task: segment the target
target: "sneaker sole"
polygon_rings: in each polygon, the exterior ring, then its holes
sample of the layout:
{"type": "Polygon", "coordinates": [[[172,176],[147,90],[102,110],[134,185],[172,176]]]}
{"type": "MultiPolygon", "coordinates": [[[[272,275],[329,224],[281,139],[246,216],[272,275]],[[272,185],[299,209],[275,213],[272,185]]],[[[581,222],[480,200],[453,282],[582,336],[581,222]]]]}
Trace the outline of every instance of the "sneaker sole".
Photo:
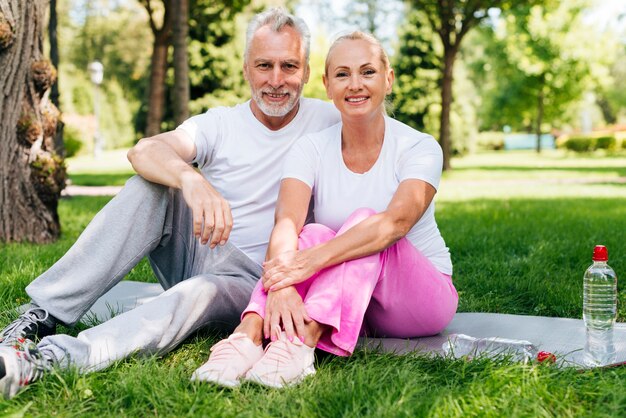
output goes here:
{"type": "Polygon", "coordinates": [[[4,346],[0,346],[0,391],[6,400],[13,398],[20,389],[19,382],[16,382],[14,378],[10,377],[16,375],[19,367],[17,357],[16,359],[15,351],[12,347],[4,346]]]}
{"type": "Polygon", "coordinates": [[[313,366],[305,369],[301,374],[287,382],[283,380],[282,382],[278,383],[266,381],[255,373],[248,373],[243,380],[253,383],[277,389],[280,389],[296,385],[300,383],[307,377],[315,374],[316,372],[313,366]]]}
{"type": "Polygon", "coordinates": [[[191,381],[204,382],[214,384],[216,385],[230,388],[234,388],[240,386],[240,381],[238,380],[233,381],[229,380],[223,380],[207,378],[203,378],[200,374],[194,373],[191,378],[191,381]]]}

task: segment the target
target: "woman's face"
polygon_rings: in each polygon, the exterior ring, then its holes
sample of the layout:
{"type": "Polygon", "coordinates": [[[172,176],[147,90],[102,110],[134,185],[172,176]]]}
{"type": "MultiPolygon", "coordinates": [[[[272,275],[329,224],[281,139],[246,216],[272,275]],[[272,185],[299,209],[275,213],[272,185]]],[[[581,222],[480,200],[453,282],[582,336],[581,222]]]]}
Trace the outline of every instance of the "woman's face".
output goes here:
{"type": "Polygon", "coordinates": [[[385,68],[380,55],[380,51],[378,47],[365,40],[350,40],[346,39],[338,43],[330,52],[328,58],[328,70],[324,77],[324,82],[328,96],[334,103],[343,116],[365,116],[377,113],[381,113],[385,96],[390,93],[394,77],[393,70],[385,68]]]}

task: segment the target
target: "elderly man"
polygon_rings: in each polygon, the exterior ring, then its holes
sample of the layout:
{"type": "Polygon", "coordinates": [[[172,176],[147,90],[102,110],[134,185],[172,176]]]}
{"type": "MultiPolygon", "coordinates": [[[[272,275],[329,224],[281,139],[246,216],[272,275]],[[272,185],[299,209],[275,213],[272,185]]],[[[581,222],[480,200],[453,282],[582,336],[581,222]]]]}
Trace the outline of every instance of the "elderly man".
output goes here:
{"type": "MultiPolygon", "coordinates": [[[[252,99],[236,106],[215,108],[189,119],[175,130],[143,139],[127,155],[138,175],[130,179],[120,193],[100,211],[71,248],[57,263],[30,284],[26,290],[32,301],[30,309],[4,329],[0,337],[0,389],[7,399],[51,368],[74,366],[86,372],[100,369],[133,353],[163,355],[200,327],[209,326],[233,330],[262,271],[261,267],[272,227],[282,160],[293,141],[304,134],[321,130],[340,120],[332,104],[299,97],[309,76],[308,63],[310,36],[306,23],[281,9],[272,9],[256,16],[248,26],[243,71],[250,86],[252,99]],[[58,323],[71,326],[76,324],[98,298],[120,281],[144,256],[148,257],[157,278],[166,291],[151,301],[72,337],[67,335],[53,335],[58,323]]],[[[284,296],[286,303],[294,303],[292,292],[284,296]]]]}

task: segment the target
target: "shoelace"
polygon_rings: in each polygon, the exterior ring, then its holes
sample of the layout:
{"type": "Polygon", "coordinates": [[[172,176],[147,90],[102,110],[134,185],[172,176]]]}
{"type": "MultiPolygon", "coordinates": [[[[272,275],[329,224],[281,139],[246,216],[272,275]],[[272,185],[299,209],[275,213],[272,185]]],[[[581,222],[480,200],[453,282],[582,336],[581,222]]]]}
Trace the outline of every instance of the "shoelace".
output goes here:
{"type": "Polygon", "coordinates": [[[261,361],[270,361],[273,363],[275,362],[276,365],[280,366],[284,365],[284,362],[280,360],[288,360],[292,358],[291,353],[291,346],[287,342],[281,339],[278,339],[271,344],[266,347],[264,353],[267,354],[268,350],[272,349],[272,357],[264,355],[261,361]]]}
{"type": "Polygon", "coordinates": [[[37,308],[32,308],[21,315],[6,328],[0,337],[0,342],[13,341],[21,338],[24,331],[33,326],[38,327],[38,323],[43,323],[48,318],[49,314],[45,309],[37,308]],[[36,311],[42,311],[46,314],[42,320],[37,316],[36,311]]]}
{"type": "Polygon", "coordinates": [[[222,340],[213,346],[210,350],[214,355],[214,359],[217,360],[221,358],[230,354],[229,350],[233,350],[240,354],[243,354],[241,349],[235,344],[233,340],[228,339],[222,340]]]}
{"type": "Polygon", "coordinates": [[[24,386],[40,378],[49,367],[48,363],[43,358],[36,346],[32,341],[19,338],[14,347],[16,350],[16,354],[20,360],[22,367],[19,367],[19,385],[24,386]]]}

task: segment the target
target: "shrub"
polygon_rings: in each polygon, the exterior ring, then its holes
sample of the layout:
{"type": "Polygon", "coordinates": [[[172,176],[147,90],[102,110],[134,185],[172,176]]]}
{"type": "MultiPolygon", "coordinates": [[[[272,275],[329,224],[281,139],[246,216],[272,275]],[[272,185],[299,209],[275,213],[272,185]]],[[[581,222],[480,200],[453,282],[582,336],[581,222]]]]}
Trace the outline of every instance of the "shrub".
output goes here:
{"type": "Polygon", "coordinates": [[[477,135],[477,139],[476,144],[479,150],[504,150],[504,133],[502,132],[484,131],[486,132],[481,132],[477,135]]]}
{"type": "Polygon", "coordinates": [[[596,138],[596,144],[595,149],[613,150],[616,149],[617,143],[616,138],[611,136],[604,136],[596,138]]]}
{"type": "Polygon", "coordinates": [[[587,137],[575,137],[571,138],[564,143],[565,148],[572,151],[577,152],[589,152],[595,149],[595,142],[596,142],[595,138],[587,137]]]}
{"type": "Polygon", "coordinates": [[[69,158],[75,155],[80,151],[83,146],[83,142],[79,139],[81,134],[77,129],[71,127],[66,125],[64,128],[64,133],[63,137],[65,150],[65,157],[69,158]]]}

